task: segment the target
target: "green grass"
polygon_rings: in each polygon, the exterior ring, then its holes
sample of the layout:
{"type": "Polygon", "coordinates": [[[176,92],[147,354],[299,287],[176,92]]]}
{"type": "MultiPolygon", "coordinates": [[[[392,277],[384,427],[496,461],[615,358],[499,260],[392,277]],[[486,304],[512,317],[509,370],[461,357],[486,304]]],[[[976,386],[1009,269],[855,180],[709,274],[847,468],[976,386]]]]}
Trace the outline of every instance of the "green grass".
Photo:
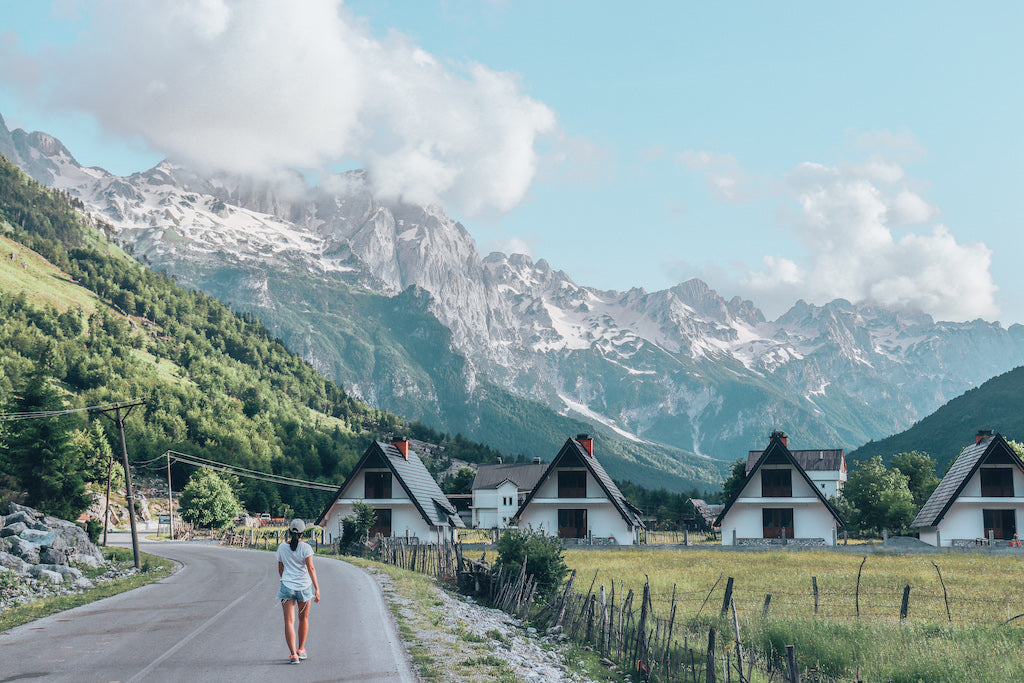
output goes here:
{"type": "Polygon", "coordinates": [[[842,680],[853,680],[858,669],[866,680],[921,681],[1012,680],[1024,678],[1024,658],[1019,657],[1020,643],[1024,641],[1024,623],[999,624],[1024,611],[1024,558],[953,553],[934,555],[867,555],[861,578],[859,619],[857,615],[856,582],[863,555],[820,551],[774,553],[638,549],[611,551],[565,551],[566,564],[577,570],[576,591],[587,592],[596,572],[595,593],[603,583],[608,594],[614,581],[617,606],[629,589],[634,591],[633,607],[638,609],[645,580],[650,580],[654,616],[667,620],[674,590],[677,613],[674,633],[681,643],[685,637],[695,650],[706,646],[708,628],[714,625],[731,648],[732,620],[719,618],[728,576],[735,577],[733,592],[745,647],[779,666],[787,645],[795,645],[801,666],[818,668],[823,674],[842,680]],[[908,620],[902,623],[898,619],[903,588],[911,585],[908,620]],[[949,598],[950,618],[947,614],[942,589],[933,561],[940,567],[949,598]],[[815,616],[811,577],[816,577],[819,591],[819,610],[815,616]],[[772,594],[769,616],[762,616],[765,595],[772,594]]]}
{"type": "Polygon", "coordinates": [[[24,293],[30,301],[39,305],[51,305],[61,312],[78,307],[87,315],[95,311],[99,305],[98,299],[93,293],[69,280],[66,274],[38,254],[5,236],[0,235],[0,290],[15,294],[24,293]],[[13,252],[14,259],[9,258],[13,252]]]}
{"type": "MultiPolygon", "coordinates": [[[[70,595],[45,598],[9,608],[0,613],[0,632],[47,616],[83,605],[139,587],[160,579],[172,573],[174,565],[171,561],[152,555],[141,553],[143,573],[98,585],[94,588],[70,595]]],[[[116,562],[132,564],[134,560],[132,550],[123,548],[102,548],[104,556],[116,562]]],[[[83,568],[83,574],[91,580],[102,574],[107,567],[83,568]]]]}

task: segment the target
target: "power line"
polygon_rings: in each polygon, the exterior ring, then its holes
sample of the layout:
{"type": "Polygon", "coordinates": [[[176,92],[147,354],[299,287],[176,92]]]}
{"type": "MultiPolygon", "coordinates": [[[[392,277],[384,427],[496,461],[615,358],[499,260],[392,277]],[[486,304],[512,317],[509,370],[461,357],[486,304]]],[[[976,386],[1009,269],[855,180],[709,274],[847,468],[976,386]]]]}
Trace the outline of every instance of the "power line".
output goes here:
{"type": "Polygon", "coordinates": [[[142,400],[136,400],[134,401],[128,401],[77,408],[47,411],[40,411],[5,413],[0,413],[0,421],[18,421],[23,420],[53,417],[76,413],[98,411],[107,411],[137,405],[146,401],[142,400]]]}
{"type": "Polygon", "coordinates": [[[161,457],[173,457],[172,462],[179,462],[226,473],[241,477],[245,477],[272,483],[324,491],[338,491],[337,485],[320,482],[305,480],[262,472],[220,462],[171,450],[167,450],[161,457]]]}

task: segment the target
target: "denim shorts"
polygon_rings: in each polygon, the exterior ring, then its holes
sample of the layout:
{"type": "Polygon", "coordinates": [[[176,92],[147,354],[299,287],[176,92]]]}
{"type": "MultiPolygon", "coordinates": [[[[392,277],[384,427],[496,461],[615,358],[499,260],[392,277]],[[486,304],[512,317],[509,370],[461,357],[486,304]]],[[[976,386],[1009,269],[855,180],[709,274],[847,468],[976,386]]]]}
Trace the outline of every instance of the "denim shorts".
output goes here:
{"type": "Polygon", "coordinates": [[[287,587],[282,581],[279,585],[279,590],[277,595],[277,599],[282,600],[294,600],[300,602],[309,602],[315,595],[315,591],[313,586],[311,585],[304,589],[299,590],[287,587]]]}

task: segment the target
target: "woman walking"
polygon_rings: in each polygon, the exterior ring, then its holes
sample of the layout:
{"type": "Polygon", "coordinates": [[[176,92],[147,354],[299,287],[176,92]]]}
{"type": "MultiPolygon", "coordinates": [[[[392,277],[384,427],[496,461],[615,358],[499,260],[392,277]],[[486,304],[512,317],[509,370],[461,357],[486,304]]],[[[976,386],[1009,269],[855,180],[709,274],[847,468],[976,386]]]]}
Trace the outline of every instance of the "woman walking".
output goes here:
{"type": "Polygon", "coordinates": [[[286,643],[289,649],[289,664],[298,664],[307,657],[305,645],[309,627],[309,610],[311,598],[319,603],[320,595],[316,573],[313,564],[313,550],[309,544],[299,540],[306,524],[300,519],[293,519],[290,524],[288,541],[280,544],[277,550],[278,569],[281,580],[277,596],[283,608],[286,643]],[[298,623],[297,634],[295,626],[296,606],[298,615],[298,623]]]}

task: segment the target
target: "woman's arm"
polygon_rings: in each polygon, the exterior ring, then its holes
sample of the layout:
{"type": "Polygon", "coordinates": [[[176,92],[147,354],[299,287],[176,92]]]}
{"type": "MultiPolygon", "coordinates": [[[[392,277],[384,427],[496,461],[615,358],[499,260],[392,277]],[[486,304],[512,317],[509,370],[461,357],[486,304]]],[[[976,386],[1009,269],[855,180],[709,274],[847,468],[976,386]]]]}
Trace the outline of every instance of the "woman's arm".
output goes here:
{"type": "Polygon", "coordinates": [[[283,572],[284,566],[282,562],[278,560],[278,567],[279,577],[283,576],[283,572]]]}
{"type": "Polygon", "coordinates": [[[305,566],[311,578],[315,591],[315,595],[314,599],[316,603],[320,601],[320,594],[316,572],[313,563],[313,557],[310,556],[305,559],[305,566]]]}

